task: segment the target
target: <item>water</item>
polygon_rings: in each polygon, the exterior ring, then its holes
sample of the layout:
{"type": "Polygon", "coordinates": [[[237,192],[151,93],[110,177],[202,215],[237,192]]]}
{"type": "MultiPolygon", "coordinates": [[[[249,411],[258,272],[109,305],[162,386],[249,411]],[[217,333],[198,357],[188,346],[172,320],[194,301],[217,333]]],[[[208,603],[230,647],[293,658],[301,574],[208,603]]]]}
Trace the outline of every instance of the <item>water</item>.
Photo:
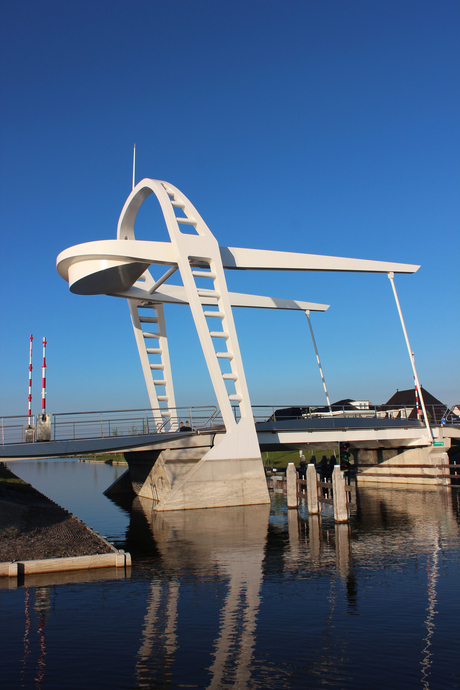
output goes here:
{"type": "Polygon", "coordinates": [[[304,504],[296,511],[287,511],[283,494],[274,493],[271,506],[155,514],[148,499],[119,506],[101,494],[124,469],[69,460],[40,463],[10,463],[11,469],[133,555],[133,566],[127,578],[117,579],[113,572],[92,574],[93,581],[80,581],[68,574],[59,585],[37,580],[33,586],[0,590],[0,682],[2,688],[325,688],[420,688],[424,690],[460,687],[458,624],[460,608],[460,491],[447,488],[417,489],[359,489],[357,510],[349,525],[335,525],[330,515],[309,518],[304,504]]]}

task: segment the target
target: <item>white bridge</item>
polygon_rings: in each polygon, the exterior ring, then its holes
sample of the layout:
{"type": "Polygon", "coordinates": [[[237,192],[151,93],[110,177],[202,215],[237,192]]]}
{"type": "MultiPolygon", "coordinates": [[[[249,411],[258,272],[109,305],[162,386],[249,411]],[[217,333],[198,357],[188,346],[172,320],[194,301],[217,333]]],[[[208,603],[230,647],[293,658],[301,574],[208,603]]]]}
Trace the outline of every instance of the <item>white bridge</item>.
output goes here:
{"type": "MultiPolygon", "coordinates": [[[[126,476],[108,491],[113,494],[134,492],[139,496],[156,500],[155,509],[165,509],[180,486],[193,487],[189,478],[192,469],[202,461],[211,448],[218,445],[225,434],[225,427],[217,407],[189,407],[170,410],[171,417],[157,424],[158,412],[147,409],[51,414],[50,436],[47,441],[23,442],[28,422],[28,416],[4,417],[0,419],[1,431],[0,460],[30,459],[34,460],[115,452],[124,454],[130,466],[126,476]],[[193,427],[188,432],[179,430],[184,420],[193,427]],[[161,483],[157,476],[160,467],[162,472],[161,483]]],[[[358,464],[359,481],[395,481],[395,475],[402,481],[415,481],[420,484],[445,484],[451,482],[446,450],[450,447],[452,438],[460,438],[460,427],[449,423],[432,425],[433,443],[428,439],[424,423],[413,419],[388,417],[395,411],[381,406],[366,412],[367,417],[345,410],[335,416],[313,411],[320,406],[309,406],[301,416],[292,416],[292,411],[302,409],[267,405],[252,408],[260,451],[301,450],[322,448],[338,455],[341,443],[348,443],[358,464]],[[371,461],[370,470],[362,468],[371,461]]],[[[445,412],[445,406],[429,406],[428,411],[433,419],[440,419],[445,412]]],[[[195,486],[195,499],[200,497],[199,487],[195,486]]]]}
{"type": "MultiPolygon", "coordinates": [[[[268,433],[272,439],[280,432],[279,442],[283,444],[284,432],[257,430],[245,377],[232,310],[236,307],[300,310],[306,314],[311,330],[310,311],[326,311],[329,305],[228,292],[224,270],[350,271],[386,273],[390,279],[405,336],[410,361],[423,410],[424,424],[419,424],[411,443],[432,447],[434,438],[428,420],[394,283],[395,273],[414,273],[419,267],[414,265],[347,258],[219,246],[215,238],[196,209],[181,191],[168,182],[145,178],[135,186],[125,203],[118,222],[117,239],[89,242],[66,249],[57,257],[57,271],[68,283],[72,292],[83,295],[106,294],[127,299],[155,424],[163,428],[166,421],[170,434],[178,432],[174,411],[176,407],[163,304],[189,305],[211,378],[223,427],[197,462],[189,463],[185,453],[177,449],[174,460],[175,469],[171,470],[172,457],[156,452],[141,460],[149,465],[150,496],[158,501],[157,510],[267,503],[269,499],[260,452],[259,439],[264,447],[268,433]],[[151,193],[157,196],[171,242],[135,240],[134,225],[140,206],[151,193]],[[154,278],[150,272],[152,266],[162,266],[162,275],[154,278]],[[180,276],[182,285],[167,284],[173,274],[180,276]]],[[[328,405],[330,403],[312,330],[311,331],[328,405]]],[[[190,449],[189,455],[196,459],[198,453],[190,449]]],[[[304,442],[309,432],[305,428],[302,432],[304,442]]]]}

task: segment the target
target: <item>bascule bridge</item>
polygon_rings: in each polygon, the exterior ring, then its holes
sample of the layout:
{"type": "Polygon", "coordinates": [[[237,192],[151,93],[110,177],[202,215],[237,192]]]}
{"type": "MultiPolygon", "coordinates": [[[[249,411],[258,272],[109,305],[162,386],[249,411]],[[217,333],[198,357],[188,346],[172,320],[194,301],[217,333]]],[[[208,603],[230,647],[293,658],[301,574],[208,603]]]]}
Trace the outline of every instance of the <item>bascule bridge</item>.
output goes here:
{"type": "MultiPolygon", "coordinates": [[[[221,247],[195,207],[179,189],[164,180],[143,179],[134,187],[123,208],[119,219],[116,239],[89,242],[66,249],[57,258],[57,271],[67,281],[72,292],[83,295],[103,294],[126,298],[152,410],[159,427],[177,432],[176,406],[164,310],[164,304],[188,305],[191,311],[222,417],[224,428],[207,444],[198,441],[184,442],[177,447],[131,453],[130,467],[133,477],[140,474],[139,485],[143,494],[156,499],[158,511],[184,508],[260,504],[269,501],[256,428],[232,311],[236,307],[300,310],[306,313],[310,324],[310,312],[327,310],[328,305],[273,297],[228,292],[224,270],[337,271],[386,273],[390,279],[402,323],[416,384],[420,388],[394,283],[396,273],[414,273],[420,267],[407,264],[257,249],[221,247]],[[171,241],[167,242],[135,240],[135,220],[142,203],[151,193],[157,197],[171,241]],[[182,285],[173,285],[167,282],[173,274],[179,274],[182,285]],[[150,272],[161,268],[155,278],[150,272]]],[[[424,407],[425,421],[423,432],[428,445],[433,439],[424,407]]]]}

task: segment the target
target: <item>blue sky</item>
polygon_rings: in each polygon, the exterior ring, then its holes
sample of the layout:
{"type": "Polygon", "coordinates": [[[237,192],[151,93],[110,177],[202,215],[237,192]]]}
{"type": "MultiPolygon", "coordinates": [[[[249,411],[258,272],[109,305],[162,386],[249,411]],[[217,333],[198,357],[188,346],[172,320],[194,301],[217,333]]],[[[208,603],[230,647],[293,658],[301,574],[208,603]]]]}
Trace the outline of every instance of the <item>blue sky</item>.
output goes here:
{"type": "MultiPolygon", "coordinates": [[[[74,296],[55,270],[57,253],[76,243],[115,237],[118,216],[131,188],[132,146],[137,143],[137,181],[146,176],[171,181],[193,202],[221,245],[275,249],[421,264],[417,274],[395,279],[422,386],[447,404],[460,403],[459,311],[460,277],[459,129],[460,11],[459,1],[389,0],[234,0],[224,3],[209,0],[57,1],[3,0],[1,7],[1,267],[0,414],[27,413],[29,334],[34,333],[34,412],[40,412],[42,336],[48,337],[48,412],[145,407],[148,401],[126,303],[119,298],[74,296]]],[[[396,390],[413,386],[411,369],[389,281],[385,275],[227,272],[229,289],[331,304],[328,312],[311,316],[331,400],[349,397],[384,403],[396,390]]],[[[324,396],[306,318],[302,313],[234,310],[252,403],[324,403],[324,396]]],[[[177,404],[206,404],[215,400],[188,308],[170,307],[166,312],[177,404]]],[[[153,201],[140,211],[135,234],[142,239],[161,239],[153,201]]]]}

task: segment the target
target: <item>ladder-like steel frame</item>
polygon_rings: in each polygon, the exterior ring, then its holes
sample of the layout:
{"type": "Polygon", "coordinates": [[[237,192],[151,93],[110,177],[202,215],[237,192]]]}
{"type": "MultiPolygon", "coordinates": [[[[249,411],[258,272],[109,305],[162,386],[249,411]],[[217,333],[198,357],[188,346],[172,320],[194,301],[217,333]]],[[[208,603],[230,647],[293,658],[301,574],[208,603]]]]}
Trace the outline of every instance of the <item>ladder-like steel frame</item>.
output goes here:
{"type": "MultiPolygon", "coordinates": [[[[233,456],[241,454],[247,457],[261,457],[253,420],[250,400],[219,245],[195,207],[178,189],[169,183],[155,180],[142,180],[128,198],[120,216],[117,235],[119,239],[135,239],[134,224],[141,203],[153,192],[159,201],[174,250],[173,254],[177,264],[215,392],[227,433],[222,439],[220,453],[228,453],[226,437],[231,440],[233,456]]],[[[174,396],[163,310],[162,305],[156,303],[153,278],[147,269],[140,279],[143,288],[152,291],[152,301],[129,300],[132,321],[144,375],[151,404],[158,408],[161,402],[167,403],[161,413],[165,416],[174,405],[174,396]],[[140,317],[138,313],[142,306],[154,309],[158,330],[154,332],[145,331],[142,327],[145,317],[140,317]],[[158,339],[158,347],[152,348],[146,347],[146,339],[158,339]],[[149,355],[158,355],[162,360],[157,364],[152,364],[149,355]],[[152,378],[152,371],[161,371],[163,378],[152,378]],[[164,385],[165,392],[159,396],[157,389],[164,385]]],[[[139,280],[133,287],[140,287],[139,280]]]]}

